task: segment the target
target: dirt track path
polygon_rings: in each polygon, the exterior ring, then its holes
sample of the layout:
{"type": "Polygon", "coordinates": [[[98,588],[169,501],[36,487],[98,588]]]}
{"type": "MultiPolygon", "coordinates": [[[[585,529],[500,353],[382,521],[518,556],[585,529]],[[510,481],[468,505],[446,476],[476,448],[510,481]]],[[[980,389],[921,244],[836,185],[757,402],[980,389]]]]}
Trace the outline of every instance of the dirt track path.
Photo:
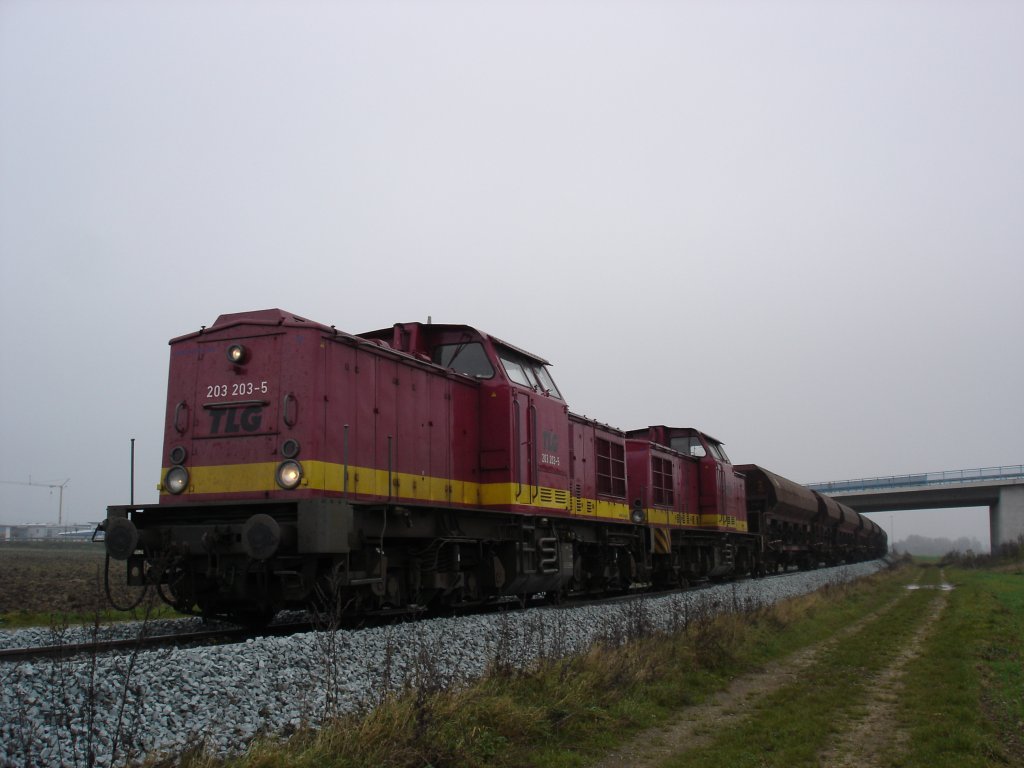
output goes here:
{"type": "MultiPolygon", "coordinates": [[[[822,655],[875,619],[893,609],[908,596],[908,591],[858,621],[844,628],[826,641],[799,651],[758,671],[734,679],[730,686],[702,704],[682,709],[674,722],[642,732],[627,744],[593,764],[591,768],[657,768],[666,758],[708,745],[719,733],[744,719],[756,701],[793,682],[822,655]]],[[[874,765],[864,743],[883,731],[880,727],[894,705],[899,675],[909,660],[914,657],[930,627],[938,617],[946,601],[942,599],[902,655],[878,675],[877,686],[888,685],[872,696],[864,722],[845,735],[828,754],[822,756],[823,765],[839,767],[874,765]]]]}
{"type": "MultiPolygon", "coordinates": [[[[933,602],[932,609],[922,624],[889,665],[870,680],[867,686],[870,696],[864,704],[864,712],[857,717],[853,727],[846,731],[834,746],[821,755],[820,764],[824,768],[879,768],[883,765],[882,758],[892,756],[906,749],[909,736],[895,727],[895,711],[902,688],[901,680],[906,666],[920,654],[922,646],[948,604],[948,591],[940,590],[933,602]]],[[[945,583],[944,572],[939,579],[945,583]]]]}

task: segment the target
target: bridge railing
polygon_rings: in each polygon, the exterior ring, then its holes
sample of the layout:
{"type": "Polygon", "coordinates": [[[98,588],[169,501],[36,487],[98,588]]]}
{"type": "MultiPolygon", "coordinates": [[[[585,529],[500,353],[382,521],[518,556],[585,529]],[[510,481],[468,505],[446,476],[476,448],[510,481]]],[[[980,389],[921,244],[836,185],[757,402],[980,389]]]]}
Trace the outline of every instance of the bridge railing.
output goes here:
{"type": "Polygon", "coordinates": [[[945,484],[957,484],[996,480],[1024,479],[1024,465],[1008,466],[968,469],[916,474],[811,483],[806,486],[810,489],[825,493],[834,493],[867,490],[883,490],[892,488],[917,487],[945,484]]]}

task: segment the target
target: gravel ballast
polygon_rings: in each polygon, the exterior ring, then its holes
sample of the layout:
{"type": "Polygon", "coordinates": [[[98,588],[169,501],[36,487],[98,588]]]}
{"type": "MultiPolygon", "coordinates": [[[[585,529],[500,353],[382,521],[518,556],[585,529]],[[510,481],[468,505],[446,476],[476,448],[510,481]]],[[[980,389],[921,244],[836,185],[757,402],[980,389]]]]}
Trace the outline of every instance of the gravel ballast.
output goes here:
{"type": "MultiPolygon", "coordinates": [[[[356,631],[308,632],[285,637],[263,637],[232,645],[160,650],[43,662],[0,663],[0,765],[86,765],[91,751],[98,766],[121,765],[149,756],[178,753],[198,746],[218,754],[243,752],[256,734],[287,734],[304,725],[315,725],[330,715],[373,705],[387,691],[425,679],[450,685],[478,677],[495,664],[524,667],[538,658],[580,653],[600,639],[621,639],[623,631],[641,620],[654,630],[669,631],[694,616],[725,610],[758,607],[872,574],[885,566],[883,560],[725,584],[679,594],[640,598],[608,604],[436,619],[356,631]]],[[[42,637],[36,644],[52,644],[48,629],[0,633],[0,647],[30,644],[29,631],[42,637]]],[[[139,633],[139,626],[122,625],[118,633],[139,633]]]]}

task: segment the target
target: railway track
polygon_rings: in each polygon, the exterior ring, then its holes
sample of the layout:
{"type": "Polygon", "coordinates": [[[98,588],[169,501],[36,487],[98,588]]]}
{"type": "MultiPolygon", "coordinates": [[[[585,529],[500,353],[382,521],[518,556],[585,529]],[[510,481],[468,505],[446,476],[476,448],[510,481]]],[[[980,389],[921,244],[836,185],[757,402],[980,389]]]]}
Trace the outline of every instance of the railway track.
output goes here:
{"type": "MultiPolygon", "coordinates": [[[[0,648],[0,662],[29,662],[47,659],[68,659],[85,655],[124,651],[134,652],[172,646],[189,647],[203,645],[221,645],[257,637],[290,635],[298,632],[333,628],[313,621],[299,621],[271,625],[259,630],[239,626],[183,632],[162,632],[148,635],[144,632],[134,637],[101,639],[7,648],[0,648]]],[[[348,621],[339,623],[336,629],[352,629],[417,619],[425,615],[425,611],[394,611],[363,617],[356,625],[348,621]]],[[[535,607],[555,607],[539,599],[523,605],[518,602],[508,602],[498,605],[468,607],[449,612],[445,615],[473,615],[497,610],[520,611],[535,607]]],[[[638,597],[639,592],[610,598],[573,601],[556,607],[576,607],[604,602],[613,603],[638,597]]]]}
{"type": "MultiPolygon", "coordinates": [[[[171,646],[191,647],[203,645],[223,645],[258,637],[281,637],[305,631],[338,629],[350,630],[417,620],[431,614],[421,608],[378,612],[354,620],[344,619],[333,625],[328,621],[301,620],[273,624],[258,630],[241,626],[229,626],[185,632],[162,632],[148,635],[144,632],[134,637],[91,640],[0,649],[0,663],[54,659],[68,659],[79,656],[120,651],[139,651],[171,646]]],[[[635,589],[619,595],[583,596],[554,604],[539,596],[525,602],[512,598],[495,603],[464,606],[433,614],[437,616],[469,616],[503,611],[520,612],[535,608],[571,609],[595,605],[610,605],[642,598],[655,598],[709,589],[714,583],[708,581],[667,589],[635,589]]],[[[759,578],[772,579],[787,575],[783,572],[759,578]]]]}
{"type": "Polygon", "coordinates": [[[258,632],[242,627],[228,627],[179,633],[142,634],[132,638],[97,639],[83,641],[0,649],[0,663],[7,662],[33,661],[54,658],[67,659],[83,655],[123,651],[151,650],[155,648],[171,646],[189,646],[223,644],[242,641],[256,636],[284,636],[313,628],[309,622],[297,622],[270,626],[258,632]]]}

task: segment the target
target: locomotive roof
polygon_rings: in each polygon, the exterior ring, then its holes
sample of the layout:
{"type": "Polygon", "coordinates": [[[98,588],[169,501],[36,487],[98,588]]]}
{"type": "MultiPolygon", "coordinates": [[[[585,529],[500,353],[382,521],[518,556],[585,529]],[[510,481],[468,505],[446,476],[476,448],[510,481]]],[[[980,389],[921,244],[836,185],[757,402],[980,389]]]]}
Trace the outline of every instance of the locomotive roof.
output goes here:
{"type": "Polygon", "coordinates": [[[200,330],[171,339],[170,344],[200,335],[208,331],[219,330],[242,324],[255,325],[301,327],[318,328],[327,332],[333,332],[332,328],[287,311],[277,308],[244,312],[221,314],[216,320],[213,325],[208,328],[204,325],[200,330]]]}
{"type": "MultiPolygon", "coordinates": [[[[545,365],[553,365],[548,360],[508,342],[467,324],[451,324],[423,323],[416,322],[412,323],[402,323],[397,325],[404,327],[415,325],[425,330],[436,333],[470,331],[494,343],[512,350],[532,360],[545,365]]],[[[394,326],[358,334],[362,338],[377,338],[385,340],[391,338],[394,326]]]]}
{"type": "Polygon", "coordinates": [[[704,431],[693,427],[670,427],[663,425],[653,425],[646,427],[633,429],[625,431],[630,438],[641,439],[646,439],[646,436],[650,434],[650,430],[657,428],[674,431],[682,433],[695,433],[718,445],[724,446],[725,443],[704,431]]]}
{"type": "MultiPolygon", "coordinates": [[[[254,325],[316,328],[333,335],[354,338],[389,340],[393,332],[393,327],[357,334],[349,334],[339,331],[333,326],[328,326],[308,319],[300,315],[277,308],[221,314],[211,327],[204,326],[199,330],[173,338],[168,342],[172,344],[216,330],[222,330],[238,325],[254,325]]],[[[516,352],[543,365],[552,365],[548,360],[508,342],[466,324],[436,324],[408,323],[401,326],[415,325],[435,333],[466,331],[474,333],[485,339],[516,352]]]]}

